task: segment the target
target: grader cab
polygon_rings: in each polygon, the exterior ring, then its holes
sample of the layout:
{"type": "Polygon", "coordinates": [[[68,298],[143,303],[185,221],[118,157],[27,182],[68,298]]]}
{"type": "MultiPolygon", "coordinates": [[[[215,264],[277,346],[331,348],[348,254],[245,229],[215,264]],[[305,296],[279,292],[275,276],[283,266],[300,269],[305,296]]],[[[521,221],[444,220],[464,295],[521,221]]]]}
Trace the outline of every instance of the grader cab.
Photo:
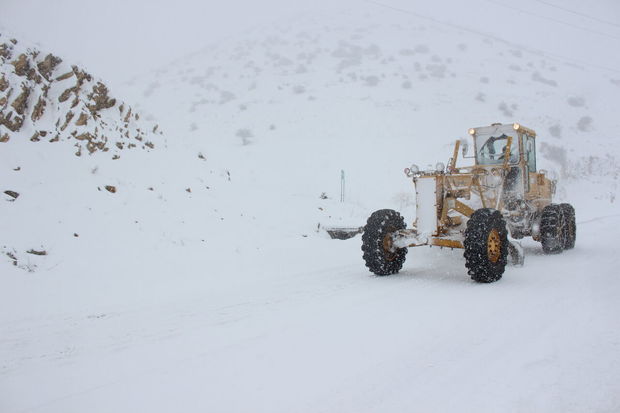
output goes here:
{"type": "Polygon", "coordinates": [[[548,254],[558,253],[574,247],[576,236],[575,210],[570,204],[552,204],[556,181],[549,178],[544,170],[538,170],[536,163],[536,132],[518,123],[510,124],[498,124],[470,129],[469,134],[473,139],[474,156],[466,156],[468,145],[466,141],[456,141],[453,154],[447,166],[440,162],[431,170],[421,170],[415,165],[405,169],[406,176],[414,182],[416,193],[416,218],[411,227],[407,229],[403,218],[397,211],[384,209],[374,212],[368,219],[362,238],[363,257],[369,270],[377,275],[388,275],[396,273],[402,268],[408,248],[424,245],[464,249],[465,265],[472,280],[485,283],[500,280],[509,260],[515,264],[523,264],[523,252],[517,240],[529,236],[541,242],[543,251],[548,254]],[[461,148],[463,157],[475,160],[472,166],[456,166],[461,148]]]}

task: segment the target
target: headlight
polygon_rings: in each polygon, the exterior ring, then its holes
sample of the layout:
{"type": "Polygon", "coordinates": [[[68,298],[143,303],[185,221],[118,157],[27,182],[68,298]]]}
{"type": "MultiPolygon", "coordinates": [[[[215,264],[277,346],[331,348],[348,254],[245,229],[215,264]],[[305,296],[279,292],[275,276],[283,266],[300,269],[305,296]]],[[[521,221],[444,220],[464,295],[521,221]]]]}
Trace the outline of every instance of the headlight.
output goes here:
{"type": "Polygon", "coordinates": [[[438,162],[435,167],[436,168],[436,172],[443,172],[445,169],[445,164],[442,162],[438,162]]]}
{"type": "Polygon", "coordinates": [[[515,130],[519,130],[520,128],[520,124],[518,123],[514,123],[513,125],[513,129],[515,130]]]}
{"type": "Polygon", "coordinates": [[[470,128],[468,131],[468,132],[470,135],[474,135],[475,134],[475,130],[474,128],[470,128]]]}
{"type": "Polygon", "coordinates": [[[411,174],[417,174],[419,171],[419,167],[417,166],[418,165],[412,164],[409,169],[411,174]]]}

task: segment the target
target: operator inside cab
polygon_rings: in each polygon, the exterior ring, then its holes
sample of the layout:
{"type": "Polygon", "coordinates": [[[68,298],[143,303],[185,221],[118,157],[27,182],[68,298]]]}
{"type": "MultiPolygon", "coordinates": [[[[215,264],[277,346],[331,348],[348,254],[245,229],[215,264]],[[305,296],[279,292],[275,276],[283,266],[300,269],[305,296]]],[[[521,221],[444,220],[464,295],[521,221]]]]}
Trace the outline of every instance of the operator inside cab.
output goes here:
{"type": "MultiPolygon", "coordinates": [[[[476,136],[478,150],[477,159],[479,165],[496,165],[503,164],[507,145],[508,143],[508,135],[502,134],[499,136],[486,136],[480,135],[476,136]]],[[[513,164],[519,162],[519,154],[518,139],[515,135],[512,139],[510,151],[510,156],[509,163],[513,164]]]]}

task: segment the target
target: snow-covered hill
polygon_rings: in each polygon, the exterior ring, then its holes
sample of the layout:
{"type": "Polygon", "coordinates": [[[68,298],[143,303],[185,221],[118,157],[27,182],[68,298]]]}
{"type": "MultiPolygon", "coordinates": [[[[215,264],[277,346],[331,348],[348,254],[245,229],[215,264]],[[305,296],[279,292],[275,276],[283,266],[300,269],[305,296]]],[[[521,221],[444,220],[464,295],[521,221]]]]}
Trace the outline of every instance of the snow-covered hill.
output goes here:
{"type": "Polygon", "coordinates": [[[128,83],[114,95],[83,70],[60,63],[48,74],[53,58],[2,37],[2,79],[10,80],[10,93],[0,88],[2,120],[23,116],[23,126],[13,132],[3,120],[0,146],[0,189],[20,193],[0,201],[0,345],[0,411],[90,412],[171,411],[378,411],[614,411],[620,408],[619,388],[617,248],[609,230],[619,224],[616,204],[620,151],[616,144],[620,122],[612,110],[620,85],[618,73],[517,45],[492,37],[368,6],[338,14],[304,15],[252,31],[171,62],[128,83]],[[469,127],[516,120],[538,131],[539,168],[554,170],[561,178],[559,200],[572,202],[577,208],[578,247],[559,256],[542,256],[539,243],[525,241],[526,261],[524,268],[509,268],[499,283],[478,286],[467,277],[461,251],[412,249],[400,275],[378,278],[368,274],[361,258],[359,237],[344,241],[331,241],[321,229],[324,225],[362,225],[372,210],[392,206],[413,219],[413,190],[401,170],[413,162],[423,166],[448,159],[455,139],[464,137],[469,127]],[[90,155],[81,133],[97,134],[92,142],[108,142],[90,155]],[[27,109],[19,113],[22,84],[29,89],[27,109]],[[42,117],[33,116],[40,95],[47,102],[42,117]],[[345,177],[345,202],[340,202],[341,170],[345,177]],[[125,150],[131,143],[146,150],[125,150]],[[85,149],[77,157],[75,144],[85,149]]]}
{"type": "MultiPolygon", "coordinates": [[[[156,135],[157,126],[139,122],[139,114],[132,111],[131,107],[110,96],[107,86],[79,67],[65,63],[61,58],[26,45],[4,34],[0,34],[0,125],[3,129],[0,138],[0,142],[21,141],[27,136],[31,142],[45,141],[50,143],[69,141],[74,142],[76,156],[81,156],[83,151],[90,154],[98,151],[110,152],[114,159],[118,158],[121,150],[139,147],[143,149],[154,148],[154,143],[149,140],[156,135]]],[[[10,143],[4,146],[19,145],[19,143],[10,143]]]]}
{"type": "Polygon", "coordinates": [[[168,128],[213,152],[215,157],[239,163],[229,165],[243,174],[244,181],[252,180],[287,198],[286,188],[292,180],[309,195],[324,192],[337,197],[339,192],[339,170],[344,169],[348,177],[348,200],[361,203],[369,210],[379,208],[408,189],[398,173],[413,161],[424,166],[448,159],[454,139],[465,136],[467,128],[498,122],[520,122],[539,131],[539,166],[555,171],[564,178],[581,180],[587,175],[605,175],[605,185],[596,188],[598,197],[616,193],[619,152],[614,142],[620,125],[616,116],[609,109],[620,89],[619,74],[550,55],[494,38],[417,20],[390,11],[374,8],[334,15],[304,16],[246,34],[175,61],[132,82],[132,96],[146,112],[153,113],[168,128]],[[274,163],[272,153],[280,154],[274,163]]]}

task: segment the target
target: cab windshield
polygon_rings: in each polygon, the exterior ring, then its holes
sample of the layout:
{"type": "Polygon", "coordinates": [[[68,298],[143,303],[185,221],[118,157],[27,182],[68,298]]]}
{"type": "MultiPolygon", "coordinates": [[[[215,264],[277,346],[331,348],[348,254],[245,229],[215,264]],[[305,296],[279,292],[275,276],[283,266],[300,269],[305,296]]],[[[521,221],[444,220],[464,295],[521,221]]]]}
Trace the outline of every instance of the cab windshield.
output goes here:
{"type": "MultiPolygon", "coordinates": [[[[482,165],[498,165],[504,163],[504,159],[505,149],[508,143],[508,135],[502,133],[496,136],[481,134],[475,136],[476,158],[477,164],[482,165]]],[[[512,140],[509,163],[517,163],[519,159],[518,138],[513,135],[512,140]]]]}

